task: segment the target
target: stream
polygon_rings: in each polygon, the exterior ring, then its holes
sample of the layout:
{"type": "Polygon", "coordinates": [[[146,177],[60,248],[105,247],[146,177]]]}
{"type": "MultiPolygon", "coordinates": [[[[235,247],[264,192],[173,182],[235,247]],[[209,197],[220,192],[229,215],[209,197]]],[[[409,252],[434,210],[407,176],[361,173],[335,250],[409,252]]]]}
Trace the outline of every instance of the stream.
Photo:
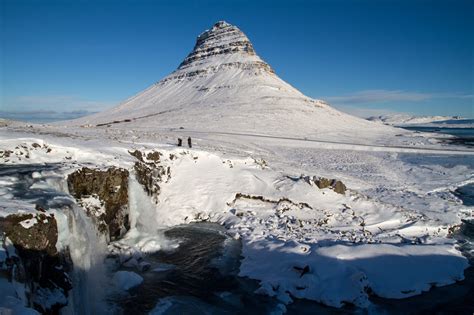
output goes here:
{"type": "Polygon", "coordinates": [[[226,234],[225,228],[217,224],[211,223],[193,223],[171,228],[164,233],[167,238],[179,241],[179,247],[171,251],[161,251],[147,256],[146,261],[151,264],[150,269],[139,274],[144,278],[144,282],[124,296],[119,296],[116,301],[123,309],[123,314],[148,314],[151,310],[153,314],[250,314],[266,314],[271,312],[279,302],[274,299],[252,293],[259,287],[256,281],[236,276],[239,271],[241,246],[240,241],[234,239],[226,234]]]}
{"type": "MultiPolygon", "coordinates": [[[[237,276],[240,257],[240,243],[226,235],[223,226],[211,223],[194,223],[189,225],[174,227],[164,232],[168,238],[181,240],[180,246],[176,250],[169,252],[158,252],[147,257],[147,261],[153,264],[149,270],[141,273],[144,280],[143,284],[132,290],[126,295],[115,300],[123,309],[123,314],[228,314],[278,314],[278,300],[252,293],[258,288],[258,281],[237,276]]],[[[313,301],[296,299],[292,304],[288,305],[286,314],[374,314],[471,314],[474,309],[474,267],[469,267],[465,272],[466,280],[447,286],[434,288],[427,292],[417,296],[401,300],[372,297],[373,306],[367,312],[348,305],[340,309],[329,307],[313,301]]],[[[459,240],[463,253],[469,257],[471,265],[473,265],[474,224],[465,222],[455,237],[459,240]]]]}

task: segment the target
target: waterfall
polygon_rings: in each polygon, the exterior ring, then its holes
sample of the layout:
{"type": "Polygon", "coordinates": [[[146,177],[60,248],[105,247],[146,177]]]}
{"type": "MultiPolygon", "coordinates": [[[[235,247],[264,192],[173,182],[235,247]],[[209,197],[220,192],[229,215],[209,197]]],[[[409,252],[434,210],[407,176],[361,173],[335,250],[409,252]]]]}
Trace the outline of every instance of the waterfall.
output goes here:
{"type": "Polygon", "coordinates": [[[152,198],[148,196],[141,184],[136,179],[134,175],[130,175],[128,184],[129,186],[129,214],[131,231],[136,230],[142,233],[153,234],[157,229],[158,223],[156,219],[156,205],[152,202],[152,198]]]}
{"type": "Polygon", "coordinates": [[[136,179],[132,174],[129,178],[129,209],[130,229],[126,235],[119,241],[117,245],[125,245],[124,247],[132,248],[132,251],[138,254],[153,252],[160,250],[178,247],[176,243],[167,239],[162,232],[163,227],[159,220],[156,206],[153,202],[151,197],[147,194],[141,184],[136,179]]]}
{"type": "MultiPolygon", "coordinates": [[[[71,275],[73,283],[73,288],[70,292],[68,305],[62,311],[62,315],[81,315],[112,314],[115,310],[105,303],[106,297],[115,289],[108,275],[109,271],[105,262],[108,252],[106,237],[98,232],[94,221],[86,215],[86,211],[76,204],[72,203],[67,220],[66,236],[62,234],[62,239],[67,239],[67,243],[73,264],[73,271],[71,275]]],[[[114,253],[124,257],[129,256],[139,257],[146,253],[177,246],[177,244],[166,239],[159,227],[157,217],[156,206],[132,174],[129,178],[129,211],[130,229],[124,237],[114,242],[114,253]]]]}
{"type": "Polygon", "coordinates": [[[86,211],[73,203],[68,217],[69,233],[69,244],[68,244],[73,265],[73,271],[71,275],[73,283],[73,288],[70,293],[68,306],[63,310],[62,314],[73,315],[83,315],[106,314],[107,312],[103,300],[107,283],[106,269],[104,263],[107,251],[105,236],[99,235],[96,227],[93,221],[87,216],[86,211]]]}

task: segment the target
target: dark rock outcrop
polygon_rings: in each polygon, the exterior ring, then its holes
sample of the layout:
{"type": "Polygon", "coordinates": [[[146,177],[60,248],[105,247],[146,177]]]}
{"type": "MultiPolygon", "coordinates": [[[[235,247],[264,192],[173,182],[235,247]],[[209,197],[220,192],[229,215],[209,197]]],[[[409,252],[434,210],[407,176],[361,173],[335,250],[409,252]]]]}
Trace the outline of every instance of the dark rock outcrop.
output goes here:
{"type": "Polygon", "coordinates": [[[319,189],[329,188],[333,189],[336,193],[343,194],[345,194],[346,188],[346,187],[340,180],[323,178],[324,177],[320,177],[320,178],[314,180],[314,182],[319,189]]]}
{"type": "Polygon", "coordinates": [[[311,185],[315,185],[320,189],[322,189],[329,188],[333,190],[337,193],[342,194],[344,195],[347,189],[343,182],[339,180],[335,179],[330,179],[322,177],[312,176],[303,176],[303,175],[298,178],[295,179],[297,180],[302,179],[306,182],[311,185]]]}
{"type": "Polygon", "coordinates": [[[137,150],[133,151],[128,151],[130,155],[131,155],[138,159],[139,161],[144,162],[143,157],[143,155],[141,151],[137,150]]]}
{"type": "Polygon", "coordinates": [[[58,237],[58,228],[54,216],[46,213],[37,213],[35,214],[14,214],[0,218],[0,229],[2,242],[5,249],[7,238],[13,243],[16,253],[7,253],[8,257],[5,262],[6,270],[9,280],[25,284],[28,302],[37,310],[45,314],[59,314],[59,310],[67,304],[68,291],[73,287],[68,274],[72,265],[68,253],[59,253],[56,248],[58,237]]]}
{"type": "Polygon", "coordinates": [[[149,160],[152,161],[156,163],[158,163],[160,160],[161,153],[157,151],[152,151],[154,152],[149,152],[146,157],[148,161],[149,160]]]}
{"type": "Polygon", "coordinates": [[[156,203],[158,202],[158,196],[161,190],[160,185],[166,175],[166,180],[170,178],[170,169],[165,167],[161,165],[160,161],[161,157],[161,153],[157,151],[153,151],[148,153],[145,159],[145,154],[137,150],[129,153],[138,159],[134,166],[135,174],[137,180],[143,187],[149,196],[151,196],[153,201],[156,203]]]}
{"type": "Polygon", "coordinates": [[[58,234],[57,224],[53,216],[48,215],[44,213],[40,213],[36,214],[16,214],[8,216],[4,218],[0,218],[0,228],[5,234],[16,246],[26,250],[32,250],[44,252],[49,255],[53,256],[57,254],[56,245],[58,234]],[[34,222],[28,229],[26,224],[20,224],[23,222],[34,222]]]}
{"type": "Polygon", "coordinates": [[[111,240],[117,239],[130,229],[128,210],[128,184],[129,172],[124,169],[112,167],[106,170],[92,169],[84,167],[68,176],[68,187],[71,194],[85,207],[88,214],[96,219],[100,230],[108,235],[111,240]],[[97,213],[85,203],[81,203],[81,200],[91,196],[97,197],[103,204],[106,211],[102,213],[97,213]]]}

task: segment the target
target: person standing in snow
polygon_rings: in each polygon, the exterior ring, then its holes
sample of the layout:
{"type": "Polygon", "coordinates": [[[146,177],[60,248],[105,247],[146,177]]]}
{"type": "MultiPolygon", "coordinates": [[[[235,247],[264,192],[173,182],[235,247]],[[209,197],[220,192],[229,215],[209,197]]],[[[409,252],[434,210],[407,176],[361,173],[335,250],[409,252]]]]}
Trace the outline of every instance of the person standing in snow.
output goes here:
{"type": "Polygon", "coordinates": [[[178,138],[178,147],[181,147],[182,145],[182,139],[180,138],[178,138]]]}
{"type": "Polygon", "coordinates": [[[191,148],[192,148],[192,144],[191,137],[188,137],[187,142],[188,140],[188,147],[191,148]]]}

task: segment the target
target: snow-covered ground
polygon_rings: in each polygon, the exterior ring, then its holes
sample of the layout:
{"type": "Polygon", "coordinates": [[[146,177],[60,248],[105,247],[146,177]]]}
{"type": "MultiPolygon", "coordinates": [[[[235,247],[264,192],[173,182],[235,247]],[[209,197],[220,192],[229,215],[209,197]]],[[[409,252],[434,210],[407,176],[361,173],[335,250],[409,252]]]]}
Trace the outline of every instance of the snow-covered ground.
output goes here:
{"type": "MultiPolygon", "coordinates": [[[[127,130],[134,140],[120,138],[121,131],[106,131],[78,128],[69,130],[69,137],[57,136],[56,129],[28,128],[12,130],[3,128],[0,135],[0,151],[12,151],[8,158],[1,158],[4,165],[55,163],[63,165],[64,174],[82,166],[108,167],[113,166],[131,169],[135,159],[127,151],[137,149],[145,151],[157,150],[163,154],[162,163],[171,170],[171,179],[162,183],[158,204],[149,203],[143,208],[143,192],[130,199],[141,201],[142,208],[135,213],[135,222],[142,220],[148,228],[139,231],[132,229],[123,241],[129,250],[147,252],[170,246],[157,230],[167,227],[195,221],[206,220],[223,224],[234,237],[242,240],[243,257],[240,274],[260,281],[261,287],[257,292],[278,297],[284,304],[290,303],[293,297],[310,299],[338,307],[347,302],[363,307],[369,306],[368,287],[376,295],[389,298],[402,298],[418,294],[435,285],[445,285],[463,279],[463,271],[469,265],[449,235],[450,228],[473,216],[473,209],[464,205],[452,192],[455,188],[474,181],[473,150],[459,148],[458,155],[452,155],[445,146],[438,146],[439,151],[424,151],[425,145],[412,145],[413,152],[374,151],[350,148],[336,144],[321,147],[306,141],[200,133],[193,139],[194,149],[179,148],[169,143],[173,134],[160,137],[158,142],[138,142],[139,130],[127,130]],[[322,176],[342,180],[349,189],[343,196],[330,189],[318,189],[311,176],[322,176]]],[[[0,199],[2,215],[21,210],[32,209],[32,205],[9,194],[8,181],[15,182],[15,176],[0,179],[5,182],[0,199]]],[[[126,286],[120,277],[118,286],[126,286]]],[[[49,184],[58,187],[58,183],[50,180],[49,184]]],[[[182,131],[176,133],[173,138],[182,135],[182,131]]]]}
{"type": "MultiPolygon", "coordinates": [[[[115,274],[110,283],[104,280],[102,260],[109,251],[127,258],[131,268],[141,268],[146,253],[164,249],[171,250],[178,245],[164,238],[162,230],[168,227],[202,220],[221,223],[233,237],[241,240],[243,258],[239,274],[260,281],[258,293],[274,296],[281,302],[279,309],[282,313],[293,298],[305,298],[336,307],[351,303],[363,308],[370,307],[370,294],[388,298],[404,298],[463,279],[468,263],[450,234],[465,219],[472,219],[474,209],[465,205],[452,193],[457,187],[474,182],[474,149],[440,143],[439,139],[357,118],[337,111],[327,103],[307,97],[278,77],[267,63],[258,57],[248,39],[239,29],[224,22],[220,22],[199,36],[194,49],[175,72],[111,110],[74,121],[47,125],[32,125],[0,120],[0,170],[9,166],[34,167],[54,164],[56,169],[40,171],[23,183],[30,191],[55,190],[64,196],[52,199],[51,208],[57,213],[59,232],[58,249],[70,246],[72,259],[85,273],[76,276],[98,289],[107,284],[112,288],[128,290],[140,285],[141,279],[133,273],[115,274]],[[73,203],[65,183],[68,174],[84,166],[95,168],[121,167],[131,171],[129,186],[130,230],[122,239],[106,246],[91,230],[91,223],[78,204],[74,204],[73,215],[66,218],[57,208],[65,199],[73,203]],[[135,178],[133,150],[161,152],[160,165],[169,170],[170,176],[161,182],[157,203],[152,202],[135,178]],[[341,195],[330,188],[318,189],[318,177],[341,180],[349,190],[341,195]],[[193,148],[176,147],[177,138],[192,137],[193,148]],[[94,276],[87,277],[87,271],[94,271],[94,276]]],[[[21,175],[9,174],[0,177],[0,216],[22,211],[35,212],[35,201],[14,194],[21,175]]],[[[74,305],[80,304],[81,314],[100,298],[100,294],[81,295],[80,288],[73,288],[74,305]]],[[[24,301],[20,291],[4,278],[0,278],[0,289],[7,293],[3,307],[10,308],[8,298],[24,301]]],[[[93,213],[103,214],[102,204],[93,196],[83,200],[83,205],[95,206],[93,213]]]]}

